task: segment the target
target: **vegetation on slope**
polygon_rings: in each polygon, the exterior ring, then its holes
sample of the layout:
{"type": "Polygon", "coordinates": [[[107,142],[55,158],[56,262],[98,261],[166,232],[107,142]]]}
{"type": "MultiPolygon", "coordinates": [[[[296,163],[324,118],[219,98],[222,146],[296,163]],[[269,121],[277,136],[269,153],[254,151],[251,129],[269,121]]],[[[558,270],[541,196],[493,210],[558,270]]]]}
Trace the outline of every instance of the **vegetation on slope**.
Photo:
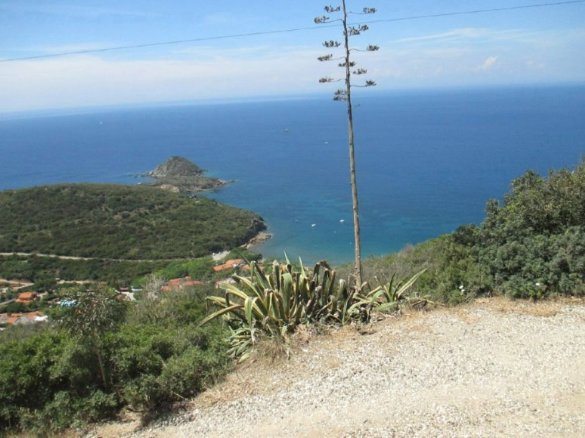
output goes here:
{"type": "MultiPolygon", "coordinates": [[[[145,412],[155,411],[164,405],[193,395],[222,375],[229,366],[229,354],[241,358],[261,337],[271,337],[283,340],[301,324],[367,322],[371,311],[393,311],[402,303],[426,305],[427,299],[455,303],[479,294],[504,293],[513,297],[538,298],[555,294],[585,295],[585,165],[585,161],[576,169],[551,172],[546,179],[530,171],[514,181],[503,202],[489,201],[485,220],[478,226],[465,224],[456,231],[389,256],[369,259],[365,266],[370,285],[351,287],[322,261],[312,271],[286,263],[263,268],[253,263],[250,274],[235,276],[236,283],[225,285],[225,296],[211,296],[210,286],[194,291],[156,296],[145,294],[138,303],[122,304],[115,299],[112,292],[95,285],[90,290],[73,290],[70,295],[75,305],[50,312],[54,322],[43,330],[26,327],[13,327],[0,335],[0,429],[57,430],[75,423],[107,418],[125,406],[145,412]],[[206,315],[205,298],[214,306],[214,313],[206,315]],[[216,324],[220,316],[227,324],[216,324]]],[[[208,271],[210,260],[204,258],[196,261],[172,263],[158,273],[173,275],[208,271]]],[[[171,208],[177,208],[185,198],[172,195],[171,208]]],[[[74,192],[79,186],[62,187],[43,189],[74,192]]],[[[166,193],[148,190],[143,194],[166,193]]]]}
{"type": "Polygon", "coordinates": [[[227,250],[243,244],[265,228],[261,218],[250,212],[227,206],[205,198],[191,198],[178,194],[160,191],[151,187],[138,187],[111,185],[61,185],[0,192],[0,252],[14,252],[39,253],[98,258],[147,260],[201,257],[217,251],[227,250]]]}
{"type": "Polygon", "coordinates": [[[366,272],[369,279],[377,276],[382,277],[387,272],[397,272],[402,275],[412,274],[426,267],[427,271],[420,279],[416,288],[440,301],[457,302],[478,294],[501,293],[514,297],[535,298],[556,294],[573,295],[585,295],[585,160],[573,171],[568,170],[552,171],[546,179],[530,171],[513,181],[511,191],[505,196],[503,204],[493,199],[487,203],[485,220],[479,226],[467,225],[458,228],[455,232],[404,250],[398,254],[370,259],[366,264],[366,272]]]}
{"type": "Polygon", "coordinates": [[[28,280],[35,283],[35,289],[38,285],[54,282],[57,278],[64,281],[81,281],[88,280],[105,282],[112,285],[121,285],[128,286],[135,279],[166,267],[170,262],[161,260],[155,261],[116,261],[100,259],[84,260],[76,260],[34,256],[26,256],[9,255],[0,257],[0,278],[7,278],[19,280],[28,280]]]}
{"type": "Polygon", "coordinates": [[[205,315],[204,298],[207,290],[179,292],[162,297],[146,299],[137,304],[121,303],[114,298],[114,293],[105,288],[86,291],[72,291],[70,298],[75,299],[77,305],[62,310],[52,325],[38,332],[32,327],[15,327],[4,333],[0,332],[0,435],[7,429],[19,429],[43,435],[50,431],[111,417],[123,406],[145,413],[153,412],[168,404],[194,395],[223,375],[229,367],[223,329],[215,323],[201,328],[194,324],[205,315]]]}
{"type": "Polygon", "coordinates": [[[284,264],[275,261],[269,269],[264,269],[255,262],[251,264],[251,271],[249,275],[233,275],[234,283],[223,286],[225,292],[224,296],[211,296],[206,299],[218,309],[203,320],[201,325],[221,317],[231,329],[230,342],[230,353],[235,357],[246,358],[256,343],[264,337],[276,339],[280,342],[287,342],[288,335],[294,333],[299,326],[319,324],[340,325],[352,322],[368,323],[372,312],[387,312],[396,310],[401,303],[426,303],[425,299],[410,294],[410,290],[422,272],[416,274],[404,282],[398,280],[394,277],[388,282],[372,288],[365,284],[358,287],[354,281],[349,282],[344,279],[337,279],[335,271],[324,261],[317,263],[311,271],[300,263],[297,267],[287,260],[284,264]]]}
{"type": "Polygon", "coordinates": [[[148,176],[155,178],[189,177],[203,176],[204,170],[202,169],[194,163],[182,157],[177,156],[173,156],[167,160],[152,171],[147,173],[148,176]]]}
{"type": "MultiPolygon", "coordinates": [[[[216,279],[218,275],[213,272],[212,268],[216,263],[211,256],[182,260],[167,261],[163,260],[143,261],[98,259],[84,260],[76,260],[37,256],[6,255],[0,257],[0,278],[7,278],[15,280],[26,280],[34,283],[33,290],[45,290],[55,285],[58,279],[64,281],[95,281],[104,282],[112,286],[122,286],[126,287],[136,283],[147,275],[152,273],[165,280],[181,277],[190,276],[195,279],[205,281],[216,279]]],[[[233,249],[225,258],[232,259],[242,258],[249,261],[261,259],[261,255],[240,247],[233,249]]],[[[220,277],[225,276],[221,272],[220,277]]]]}

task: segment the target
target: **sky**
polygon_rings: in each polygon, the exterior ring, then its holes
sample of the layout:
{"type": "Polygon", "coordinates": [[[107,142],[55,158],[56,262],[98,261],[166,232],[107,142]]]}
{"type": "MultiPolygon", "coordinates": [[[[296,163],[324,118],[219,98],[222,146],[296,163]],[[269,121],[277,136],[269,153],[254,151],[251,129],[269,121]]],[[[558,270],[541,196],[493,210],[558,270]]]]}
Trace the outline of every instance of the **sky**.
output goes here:
{"type": "MultiPolygon", "coordinates": [[[[0,113],[65,108],[239,99],[309,95],[334,91],[335,85],[317,83],[321,76],[340,77],[341,70],[333,63],[318,63],[316,57],[330,52],[321,45],[322,41],[341,38],[340,28],[314,25],[313,18],[324,13],[322,2],[313,0],[214,0],[0,0],[0,113]],[[181,40],[200,39],[187,43],[15,61],[11,59],[66,52],[181,40]],[[214,39],[231,35],[284,30],[306,28],[298,31],[214,39]]],[[[412,0],[405,1],[374,0],[370,3],[348,0],[350,10],[359,11],[365,6],[377,7],[377,14],[368,16],[353,15],[352,21],[382,20],[371,24],[368,32],[352,39],[352,46],[358,48],[373,44],[380,45],[380,52],[354,54],[358,66],[368,69],[368,78],[378,82],[375,90],[359,90],[362,94],[393,90],[533,84],[585,83],[585,2],[546,7],[476,14],[397,20],[410,17],[555,2],[551,0],[412,0]]]]}

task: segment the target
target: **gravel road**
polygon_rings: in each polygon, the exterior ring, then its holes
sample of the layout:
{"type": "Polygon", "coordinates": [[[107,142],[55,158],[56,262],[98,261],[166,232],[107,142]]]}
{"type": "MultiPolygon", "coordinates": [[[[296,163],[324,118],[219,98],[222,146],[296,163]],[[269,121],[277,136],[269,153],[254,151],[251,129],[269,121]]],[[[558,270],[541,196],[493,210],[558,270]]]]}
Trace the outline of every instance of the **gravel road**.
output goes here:
{"type": "MultiPolygon", "coordinates": [[[[299,344],[289,360],[270,361],[265,357],[242,366],[221,384],[194,400],[186,411],[132,433],[137,437],[452,437],[585,437],[585,301],[569,301],[540,303],[514,302],[503,299],[485,299],[462,307],[386,318],[364,333],[348,327],[326,335],[297,340],[299,344]]],[[[103,428],[95,434],[103,437],[124,435],[124,427],[119,424],[103,428]]]]}

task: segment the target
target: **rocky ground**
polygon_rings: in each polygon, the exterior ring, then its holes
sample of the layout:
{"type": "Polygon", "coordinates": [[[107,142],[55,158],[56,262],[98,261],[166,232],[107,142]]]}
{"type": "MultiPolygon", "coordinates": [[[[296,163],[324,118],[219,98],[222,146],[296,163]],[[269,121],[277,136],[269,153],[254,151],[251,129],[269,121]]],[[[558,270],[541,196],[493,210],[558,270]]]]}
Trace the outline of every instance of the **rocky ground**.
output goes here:
{"type": "Polygon", "coordinates": [[[453,309],[443,309],[424,313],[408,312],[400,317],[389,317],[364,330],[345,328],[323,336],[300,333],[290,359],[271,360],[269,353],[242,366],[221,384],[198,397],[181,413],[161,420],[141,429],[133,422],[104,425],[93,432],[91,436],[184,437],[488,437],[506,436],[525,437],[585,437],[585,301],[569,300],[542,303],[514,302],[503,299],[489,299],[453,309]]]}

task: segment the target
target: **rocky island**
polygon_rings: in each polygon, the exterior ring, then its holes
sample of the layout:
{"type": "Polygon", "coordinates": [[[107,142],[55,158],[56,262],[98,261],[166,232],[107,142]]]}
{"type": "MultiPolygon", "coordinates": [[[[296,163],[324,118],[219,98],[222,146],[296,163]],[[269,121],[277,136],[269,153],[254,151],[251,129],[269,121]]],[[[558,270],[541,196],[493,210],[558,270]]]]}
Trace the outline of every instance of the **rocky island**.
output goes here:
{"type": "Polygon", "coordinates": [[[185,158],[177,156],[173,156],[158,166],[153,170],[144,175],[152,178],[152,185],[168,191],[184,193],[195,193],[203,191],[214,190],[223,187],[231,182],[220,179],[206,176],[205,171],[194,163],[185,158]]]}

